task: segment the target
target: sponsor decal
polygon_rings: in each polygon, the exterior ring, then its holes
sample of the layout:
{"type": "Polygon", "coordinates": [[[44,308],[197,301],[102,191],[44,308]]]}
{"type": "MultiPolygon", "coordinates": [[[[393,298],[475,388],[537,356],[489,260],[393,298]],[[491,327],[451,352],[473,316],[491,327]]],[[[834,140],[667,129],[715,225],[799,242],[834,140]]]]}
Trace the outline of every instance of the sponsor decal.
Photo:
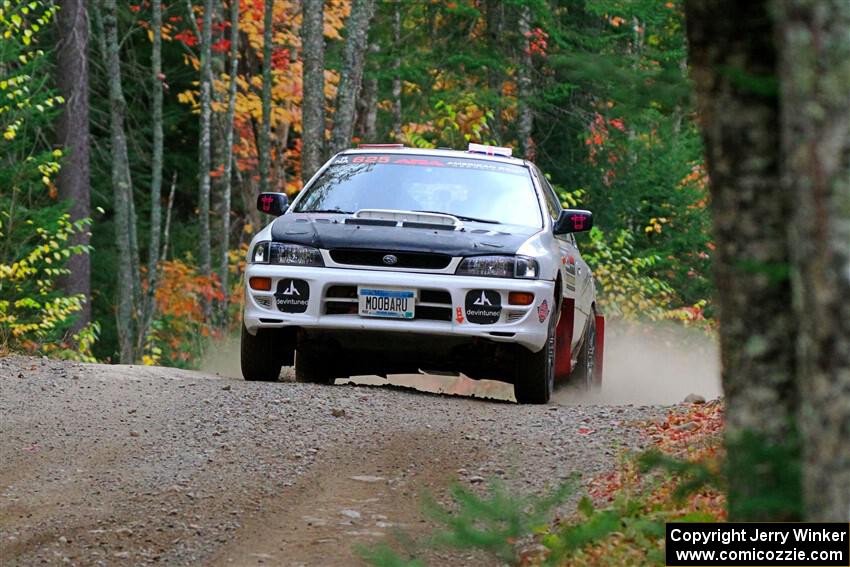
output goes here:
{"type": "Polygon", "coordinates": [[[417,165],[424,166],[441,167],[445,165],[443,162],[433,159],[402,158],[391,161],[393,164],[400,165],[417,165]]]}
{"type": "Polygon", "coordinates": [[[456,310],[456,320],[458,324],[462,324],[464,321],[463,309],[461,307],[457,307],[456,310]]]}
{"type": "Polygon", "coordinates": [[[347,156],[343,156],[339,158],[333,163],[338,164],[345,164],[349,163],[349,160],[347,156]]]}
{"type": "Polygon", "coordinates": [[[573,223],[573,229],[576,231],[581,231],[585,230],[585,223],[588,218],[583,215],[576,214],[569,218],[573,223]]]}
{"type": "Polygon", "coordinates": [[[278,282],[275,296],[275,300],[278,310],[289,313],[304,313],[309,303],[309,285],[305,280],[286,279],[282,279],[278,282]]]}
{"type": "Polygon", "coordinates": [[[499,320],[502,308],[501,305],[501,297],[498,292],[490,290],[473,290],[467,293],[465,303],[465,312],[466,318],[470,323],[483,324],[491,324],[495,323],[499,320]]]}
{"type": "Polygon", "coordinates": [[[497,162],[493,162],[481,160],[470,160],[468,161],[449,161],[445,164],[450,167],[479,170],[493,171],[515,175],[521,174],[521,170],[518,171],[516,167],[502,165],[497,162]]]}
{"type": "Polygon", "coordinates": [[[545,322],[548,316],[550,311],[548,301],[544,300],[537,308],[538,318],[540,323],[545,322]]]}
{"type": "Polygon", "coordinates": [[[354,163],[364,163],[368,164],[379,163],[390,163],[390,156],[379,156],[371,155],[361,156],[363,155],[352,157],[351,162],[354,163]]]}
{"type": "Polygon", "coordinates": [[[264,212],[269,212],[271,209],[272,203],[274,202],[274,198],[271,196],[262,196],[261,199],[262,208],[264,212]]]}

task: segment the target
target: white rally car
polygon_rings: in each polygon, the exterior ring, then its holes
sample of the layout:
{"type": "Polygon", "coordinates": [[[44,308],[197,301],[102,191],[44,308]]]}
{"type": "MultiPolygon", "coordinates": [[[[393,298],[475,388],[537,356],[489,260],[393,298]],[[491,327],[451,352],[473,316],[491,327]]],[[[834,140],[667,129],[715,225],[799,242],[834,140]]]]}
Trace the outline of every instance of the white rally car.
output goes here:
{"type": "Polygon", "coordinates": [[[258,199],[258,210],[277,217],[252,239],[247,260],[241,351],[242,374],[246,380],[277,381],[282,366],[294,364],[297,381],[329,383],[351,375],[445,371],[512,382],[519,403],[547,403],[557,379],[567,379],[583,388],[597,386],[601,380],[604,320],[597,311],[594,281],[571,233],[590,230],[593,216],[587,210],[563,209],[555,191],[534,163],[510,157],[510,149],[471,144],[469,151],[412,149],[397,145],[365,145],[336,154],[320,169],[290,205],[284,193],[262,193],[258,199]]]}

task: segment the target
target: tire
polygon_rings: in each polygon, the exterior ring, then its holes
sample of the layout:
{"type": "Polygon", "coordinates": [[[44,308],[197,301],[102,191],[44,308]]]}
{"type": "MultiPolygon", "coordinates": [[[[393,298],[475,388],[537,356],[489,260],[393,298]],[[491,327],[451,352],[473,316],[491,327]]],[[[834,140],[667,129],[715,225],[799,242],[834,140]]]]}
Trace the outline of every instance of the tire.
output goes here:
{"type": "Polygon", "coordinates": [[[295,381],[300,383],[333,384],[340,373],[334,357],[324,354],[301,349],[296,351],[295,364],[295,381]]]}
{"type": "Polygon", "coordinates": [[[250,335],[243,323],[241,333],[240,359],[243,378],[248,381],[256,381],[273,382],[278,381],[282,366],[282,358],[280,354],[281,346],[277,340],[278,336],[272,329],[258,330],[256,335],[250,335]]]}
{"type": "Polygon", "coordinates": [[[558,309],[553,309],[549,317],[547,339],[545,345],[539,352],[533,353],[520,346],[515,372],[514,387],[516,400],[520,404],[545,404],[549,402],[554,388],[555,374],[555,361],[557,352],[557,339],[556,334],[558,309]]]}
{"type": "Polygon", "coordinates": [[[595,313],[592,312],[585,333],[585,337],[577,359],[577,363],[570,377],[570,383],[581,390],[589,391],[598,389],[600,386],[600,381],[598,378],[595,362],[596,330],[595,313]]]}

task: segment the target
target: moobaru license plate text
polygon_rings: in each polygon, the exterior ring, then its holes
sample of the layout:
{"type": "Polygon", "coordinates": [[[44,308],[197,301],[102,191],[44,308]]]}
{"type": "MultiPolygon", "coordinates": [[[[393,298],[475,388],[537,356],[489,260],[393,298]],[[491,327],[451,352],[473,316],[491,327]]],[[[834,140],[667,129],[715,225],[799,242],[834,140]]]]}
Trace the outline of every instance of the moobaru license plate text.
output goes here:
{"type": "Polygon", "coordinates": [[[410,319],[414,318],[415,312],[415,291],[411,290],[387,289],[359,288],[359,312],[361,316],[397,318],[410,319]]]}

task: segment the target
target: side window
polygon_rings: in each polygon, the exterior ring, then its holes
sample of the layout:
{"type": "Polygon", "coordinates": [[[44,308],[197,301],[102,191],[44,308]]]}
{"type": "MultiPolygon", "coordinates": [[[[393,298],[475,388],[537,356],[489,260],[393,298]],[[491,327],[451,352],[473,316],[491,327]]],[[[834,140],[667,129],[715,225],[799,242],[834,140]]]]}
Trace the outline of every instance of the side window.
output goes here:
{"type": "Polygon", "coordinates": [[[544,194],[550,214],[554,220],[559,217],[562,207],[558,198],[553,188],[543,174],[539,172],[539,176],[544,192],[544,194]]]}

